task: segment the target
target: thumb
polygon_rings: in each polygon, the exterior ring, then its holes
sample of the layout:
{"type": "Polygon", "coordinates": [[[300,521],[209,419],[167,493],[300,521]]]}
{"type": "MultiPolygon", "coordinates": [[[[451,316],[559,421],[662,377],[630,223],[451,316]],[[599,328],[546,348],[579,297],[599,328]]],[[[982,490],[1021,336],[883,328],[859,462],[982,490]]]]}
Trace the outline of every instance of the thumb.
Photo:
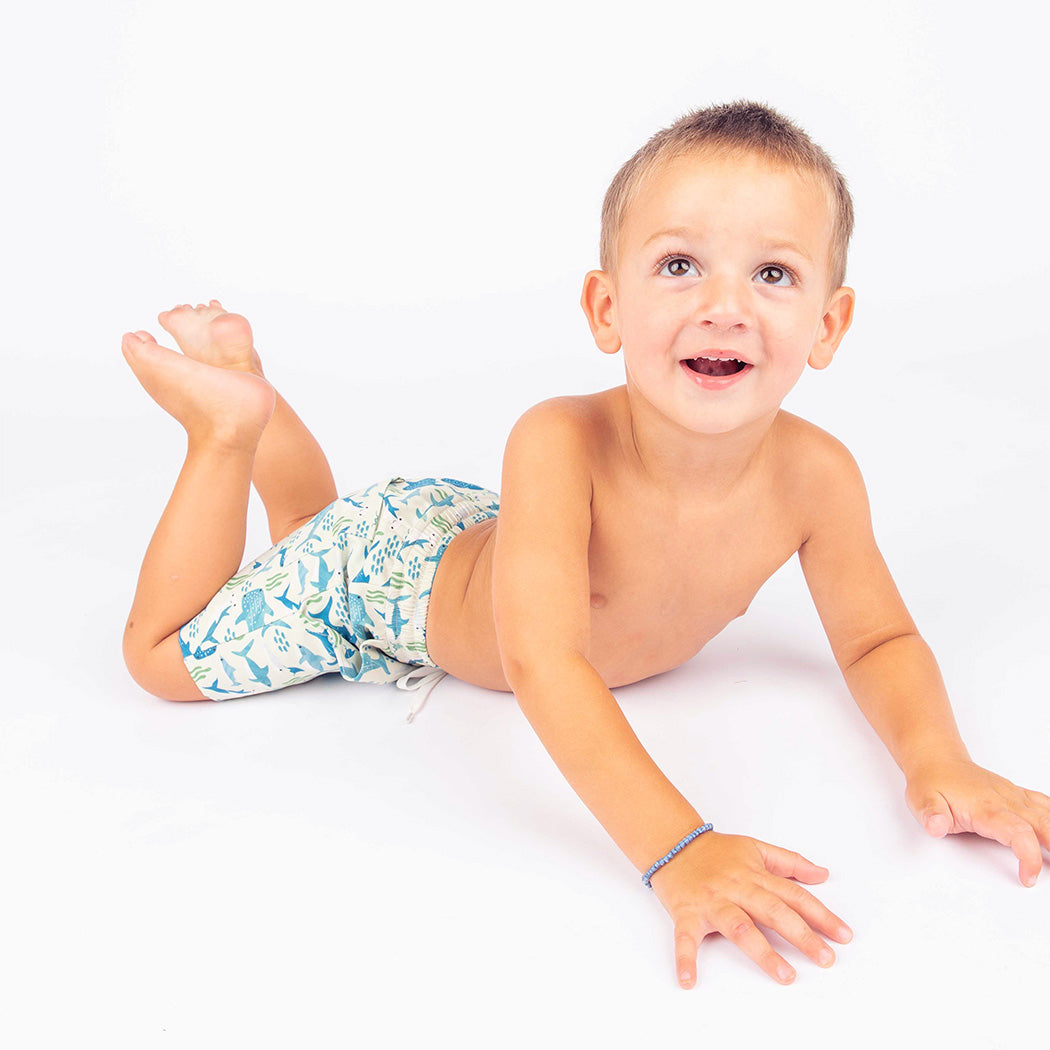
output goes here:
{"type": "Polygon", "coordinates": [[[949,806],[941,795],[924,798],[920,803],[913,807],[913,812],[926,831],[931,837],[940,838],[948,834],[954,823],[949,806]]]}

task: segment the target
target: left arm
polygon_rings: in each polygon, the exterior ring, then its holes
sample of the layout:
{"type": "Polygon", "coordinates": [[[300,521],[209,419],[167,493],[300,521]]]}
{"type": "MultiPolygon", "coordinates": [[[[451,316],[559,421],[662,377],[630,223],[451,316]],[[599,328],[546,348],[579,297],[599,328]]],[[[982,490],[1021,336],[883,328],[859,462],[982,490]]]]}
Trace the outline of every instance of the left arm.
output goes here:
{"type": "Polygon", "coordinates": [[[814,481],[820,488],[805,503],[814,509],[807,536],[799,551],[800,562],[827,636],[852,696],[905,775],[909,808],[931,836],[972,831],[1009,846],[1018,858],[1020,879],[1032,886],[1042,866],[1040,844],[1050,849],[1050,799],[1039,793],[1024,790],[973,763],[959,734],[941,675],[931,650],[919,635],[875,543],[864,484],[856,464],[845,448],[829,439],[820,456],[823,462],[814,481]]]}

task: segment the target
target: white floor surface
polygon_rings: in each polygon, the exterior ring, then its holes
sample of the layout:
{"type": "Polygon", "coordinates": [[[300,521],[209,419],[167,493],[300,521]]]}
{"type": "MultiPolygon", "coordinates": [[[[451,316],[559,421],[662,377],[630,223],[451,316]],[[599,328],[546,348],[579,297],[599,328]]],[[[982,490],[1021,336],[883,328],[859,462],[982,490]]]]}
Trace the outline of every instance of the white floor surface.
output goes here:
{"type": "MultiPolygon", "coordinates": [[[[961,23],[956,5],[893,4],[867,13],[758,3],[736,13],[605,4],[528,5],[518,18],[484,4],[383,10],[313,2],[295,8],[217,4],[44,5],[20,15],[1,46],[9,157],[5,179],[3,460],[0,747],[0,1045],[7,1047],[555,1047],[1020,1047],[1040,1038],[1050,971],[1050,870],[1025,890],[1008,849],[968,835],[929,841],[904,807],[902,777],[846,693],[794,561],[766,585],[749,611],[684,668],[615,692],[633,726],[662,769],[716,827],[793,848],[832,871],[818,895],[857,932],[827,972],[782,946],[800,973],[793,987],[778,987],[725,940],[705,941],[697,989],[676,988],[669,919],[560,776],[510,697],[445,679],[414,725],[403,722],[412,694],[329,679],[246,701],[171,705],[139,692],[120,663],[120,636],[142,553],[180,465],[181,433],[141,392],[118,354],[121,332],[155,325],[157,310],[214,296],[251,318],[270,375],[323,441],[344,491],[393,473],[439,472],[498,488],[501,445],[518,414],[547,395],[604,389],[622,381],[622,365],[595,350],[576,306],[583,271],[595,264],[599,197],[618,164],[652,132],[690,107],[747,94],[782,107],[822,140],[850,176],[860,216],[849,278],[861,297],[855,324],[831,369],[807,377],[785,405],[845,440],[865,472],[881,547],[916,620],[938,657],[973,758],[1024,786],[1050,792],[1047,644],[1050,337],[1040,74],[1048,15],[1033,5],[1001,5],[995,25],[961,23]]],[[[249,547],[266,547],[260,508],[253,504],[249,547]]]]}

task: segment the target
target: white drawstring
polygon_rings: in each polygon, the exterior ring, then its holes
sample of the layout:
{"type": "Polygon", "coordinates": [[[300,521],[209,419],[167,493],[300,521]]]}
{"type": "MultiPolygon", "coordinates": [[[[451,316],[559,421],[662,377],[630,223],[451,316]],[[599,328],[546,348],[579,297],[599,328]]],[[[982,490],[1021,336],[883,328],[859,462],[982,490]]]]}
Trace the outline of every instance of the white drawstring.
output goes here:
{"type": "Polygon", "coordinates": [[[446,677],[447,673],[439,668],[426,665],[420,665],[396,680],[397,688],[408,691],[424,689],[422,696],[411,709],[406,718],[406,723],[411,723],[423,708],[433,689],[439,681],[446,677]]]}
{"type": "MultiPolygon", "coordinates": [[[[406,718],[406,723],[411,723],[421,711],[434,687],[448,674],[439,668],[428,665],[416,665],[394,680],[398,689],[409,691],[424,689],[422,696],[410,710],[406,718]]],[[[383,656],[388,656],[382,649],[383,642],[378,639],[365,639],[358,647],[359,651],[363,651],[370,647],[383,656]]]]}

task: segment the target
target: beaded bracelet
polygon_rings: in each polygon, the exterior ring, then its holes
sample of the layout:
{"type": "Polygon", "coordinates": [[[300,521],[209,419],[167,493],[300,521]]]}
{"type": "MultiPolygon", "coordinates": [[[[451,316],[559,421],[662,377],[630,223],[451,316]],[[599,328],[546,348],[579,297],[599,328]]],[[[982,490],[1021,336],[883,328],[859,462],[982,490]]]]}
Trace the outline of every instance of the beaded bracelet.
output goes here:
{"type": "Polygon", "coordinates": [[[707,823],[693,831],[684,838],[665,855],[654,864],[642,877],[643,883],[651,889],[651,876],[661,867],[667,863],[688,844],[700,835],[713,829],[712,823],[707,823]]]}

